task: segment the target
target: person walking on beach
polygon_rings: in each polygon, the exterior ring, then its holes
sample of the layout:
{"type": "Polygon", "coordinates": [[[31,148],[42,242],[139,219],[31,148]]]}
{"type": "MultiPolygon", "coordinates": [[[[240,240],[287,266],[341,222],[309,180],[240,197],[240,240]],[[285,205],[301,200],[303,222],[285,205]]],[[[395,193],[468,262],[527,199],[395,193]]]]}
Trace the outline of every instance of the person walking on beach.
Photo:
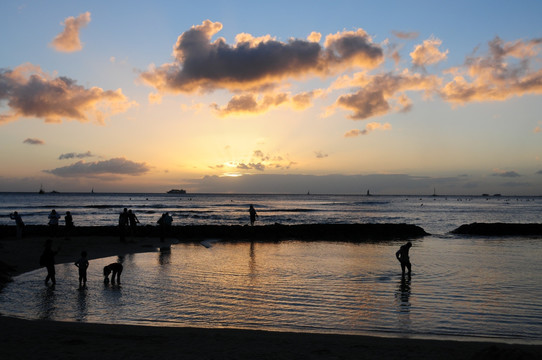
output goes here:
{"type": "Polygon", "coordinates": [[[52,281],[52,285],[56,285],[55,270],[55,256],[58,252],[60,248],[58,248],[56,252],[52,250],[52,239],[47,239],[45,244],[45,248],[40,258],[40,265],[46,267],[47,271],[47,275],[45,279],[45,283],[47,286],[50,279],[52,281]]]}
{"type": "Polygon", "coordinates": [[[54,208],[48,216],[49,221],[48,223],[50,227],[52,236],[56,236],[58,229],[58,227],[60,216],[56,211],[54,208]]]}
{"type": "Polygon", "coordinates": [[[251,204],[249,208],[250,222],[251,226],[253,226],[255,221],[258,216],[257,213],[252,204],[251,204]]]}
{"type": "Polygon", "coordinates": [[[129,220],[129,218],[127,208],[124,208],[123,212],[119,214],[119,228],[120,240],[121,242],[125,242],[126,231],[128,226],[129,220]]]}
{"type": "Polygon", "coordinates": [[[112,273],[111,281],[112,285],[115,285],[115,276],[117,279],[117,284],[120,285],[120,276],[123,270],[123,265],[119,263],[113,263],[104,267],[103,271],[104,277],[104,284],[108,285],[109,281],[109,277],[107,276],[112,273]]]}
{"type": "Polygon", "coordinates": [[[18,213],[17,211],[16,211],[11,214],[10,215],[10,219],[15,220],[16,224],[16,235],[17,239],[21,239],[23,235],[24,223],[21,217],[18,213]]]}
{"type": "Polygon", "coordinates": [[[409,250],[412,246],[412,242],[407,242],[406,244],[402,245],[398,251],[396,253],[396,257],[399,261],[401,265],[402,272],[402,276],[405,276],[405,268],[408,269],[408,274],[410,277],[411,273],[411,264],[409,258],[409,250]]]}
{"type": "Polygon", "coordinates": [[[140,223],[137,217],[134,212],[133,213],[131,209],[129,210],[128,211],[128,216],[130,232],[131,235],[135,234],[135,230],[138,223],[140,223]]]}
{"type": "Polygon", "coordinates": [[[87,257],[87,252],[82,250],[81,254],[81,258],[75,262],[75,266],[78,267],[79,277],[79,289],[86,288],[87,276],[87,268],[89,267],[89,263],[87,257]]]}

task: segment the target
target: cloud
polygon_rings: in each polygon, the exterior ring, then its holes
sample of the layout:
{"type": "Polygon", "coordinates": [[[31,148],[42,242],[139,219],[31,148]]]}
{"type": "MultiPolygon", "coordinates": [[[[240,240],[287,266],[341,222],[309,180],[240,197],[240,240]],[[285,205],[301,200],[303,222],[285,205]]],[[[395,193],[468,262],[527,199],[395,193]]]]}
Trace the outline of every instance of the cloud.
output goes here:
{"type": "Polygon", "coordinates": [[[532,69],[532,63],[539,64],[540,43],[542,45],[542,38],[523,41],[505,42],[497,36],[488,43],[490,52],[481,56],[468,56],[463,67],[453,68],[448,71],[454,75],[454,79],[446,84],[440,93],[444,99],[452,103],[461,104],[469,102],[502,101],[514,96],[521,96],[527,94],[542,94],[542,69],[532,69]]]}
{"type": "Polygon", "coordinates": [[[265,169],[265,165],[261,163],[249,163],[247,164],[241,163],[237,165],[237,169],[244,170],[250,170],[252,169],[260,171],[264,171],[265,169]]]}
{"type": "Polygon", "coordinates": [[[35,138],[28,138],[24,140],[23,143],[33,145],[42,145],[46,143],[43,140],[35,138]]]}
{"type": "Polygon", "coordinates": [[[145,163],[139,163],[131,161],[121,157],[103,161],[93,162],[86,162],[83,160],[77,162],[71,165],[57,168],[50,170],[45,170],[43,171],[60,177],[91,177],[112,176],[122,175],[139,176],[144,174],[150,170],[150,167],[145,163]]]}
{"type": "Polygon", "coordinates": [[[540,133],[542,132],[542,128],[540,126],[536,126],[533,131],[535,133],[540,133]]]}
{"type": "Polygon", "coordinates": [[[426,66],[430,65],[435,64],[444,60],[447,58],[448,50],[441,52],[439,48],[443,41],[435,38],[429,38],[431,39],[424,40],[422,44],[415,47],[413,52],[410,53],[411,58],[414,65],[424,68],[426,66]]]}
{"type": "MultiPolygon", "coordinates": [[[[377,116],[381,116],[393,110],[405,112],[410,110],[412,106],[410,99],[403,93],[406,91],[424,91],[427,96],[436,91],[441,82],[439,78],[433,75],[411,74],[406,70],[399,74],[389,73],[372,76],[362,74],[355,75],[352,79],[351,85],[358,85],[363,87],[354,93],[342,95],[336,100],[335,104],[331,106],[331,110],[338,108],[343,108],[354,112],[348,117],[355,120],[361,120],[377,116]]],[[[338,80],[344,83],[345,78],[338,80]]]]}
{"type": "Polygon", "coordinates": [[[94,155],[89,151],[88,151],[84,153],[77,153],[73,152],[69,153],[61,154],[58,159],[60,160],[67,159],[80,158],[93,157],[94,155]]]}
{"type": "Polygon", "coordinates": [[[124,112],[136,102],[130,102],[119,89],[115,91],[101,89],[97,87],[87,88],[77,85],[76,81],[66,77],[52,77],[42,71],[40,67],[29,64],[24,64],[12,70],[0,69],[0,101],[6,101],[12,112],[7,114],[0,114],[0,124],[18,119],[22,117],[32,117],[41,118],[48,122],[60,122],[64,119],[76,120],[82,122],[87,122],[92,119],[102,125],[106,118],[120,112],[124,112]]]}
{"type": "Polygon", "coordinates": [[[287,42],[278,41],[270,36],[256,37],[244,33],[237,36],[237,42],[231,46],[222,38],[211,41],[212,37],[222,29],[222,23],[206,20],[200,25],[196,25],[179,36],[173,50],[174,62],[151,68],[140,74],[140,78],[147,84],[162,92],[182,93],[207,92],[219,89],[226,89],[231,91],[252,90],[271,87],[288,78],[300,78],[312,75],[326,75],[352,67],[373,68],[379,65],[383,60],[383,49],[377,44],[373,43],[369,35],[361,29],[336,33],[326,36],[324,47],[314,40],[318,39],[316,32],[310,35],[309,40],[291,39],[287,42]]]}
{"type": "Polygon", "coordinates": [[[506,171],[498,169],[495,169],[493,174],[491,175],[494,176],[505,177],[507,178],[520,177],[521,175],[514,171],[506,171]]]}
{"type": "Polygon", "coordinates": [[[535,173],[538,175],[542,175],[542,170],[539,171],[535,173]]]}
{"type": "Polygon", "coordinates": [[[82,50],[82,45],[79,38],[79,32],[81,28],[86,26],[91,20],[91,16],[90,12],[86,12],[81,14],[76,18],[72,17],[65,18],[63,25],[65,26],[63,31],[55,37],[51,44],[51,45],[55,50],[63,52],[73,52],[82,50]]]}
{"type": "Polygon", "coordinates": [[[417,32],[410,32],[396,31],[392,31],[393,35],[401,39],[407,40],[411,40],[416,39],[419,35],[419,33],[417,32]]]}
{"type": "Polygon", "coordinates": [[[302,110],[312,105],[313,99],[323,94],[323,90],[317,90],[300,93],[292,96],[288,93],[273,93],[260,96],[253,93],[247,93],[240,95],[236,95],[230,100],[226,106],[222,107],[215,103],[209,105],[219,116],[224,117],[234,115],[250,114],[251,115],[264,113],[275,107],[284,106],[289,106],[296,110],[302,110]]]}
{"type": "Polygon", "coordinates": [[[357,129],[353,129],[345,133],[344,137],[356,137],[362,135],[366,135],[375,130],[389,130],[393,127],[388,123],[383,124],[376,122],[372,122],[367,124],[365,129],[361,130],[357,129]]]}
{"type": "Polygon", "coordinates": [[[324,153],[321,151],[315,151],[316,158],[321,159],[328,157],[328,154],[324,153]]]}

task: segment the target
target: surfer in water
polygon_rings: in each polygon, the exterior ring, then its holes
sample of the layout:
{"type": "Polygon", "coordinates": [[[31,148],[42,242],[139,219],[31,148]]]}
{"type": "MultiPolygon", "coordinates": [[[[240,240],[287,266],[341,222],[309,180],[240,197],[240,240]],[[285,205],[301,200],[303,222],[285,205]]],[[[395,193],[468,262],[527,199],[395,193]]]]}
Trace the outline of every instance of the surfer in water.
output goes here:
{"type": "Polygon", "coordinates": [[[407,242],[406,244],[402,245],[398,251],[396,253],[396,257],[399,261],[401,265],[402,273],[403,278],[405,275],[405,268],[409,269],[408,270],[408,274],[410,277],[411,273],[411,264],[409,258],[409,250],[412,246],[412,242],[407,242]]]}

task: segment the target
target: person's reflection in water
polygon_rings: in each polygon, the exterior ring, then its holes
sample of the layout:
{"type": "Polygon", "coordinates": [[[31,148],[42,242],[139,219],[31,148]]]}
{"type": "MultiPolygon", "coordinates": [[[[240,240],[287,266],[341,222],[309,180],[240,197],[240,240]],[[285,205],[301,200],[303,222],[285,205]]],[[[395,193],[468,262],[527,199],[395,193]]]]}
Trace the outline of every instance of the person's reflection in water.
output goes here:
{"type": "Polygon", "coordinates": [[[38,319],[43,320],[53,320],[54,313],[56,308],[55,307],[56,296],[54,287],[47,287],[40,291],[39,298],[40,296],[39,303],[40,305],[39,310],[38,319]]]}
{"type": "Polygon", "coordinates": [[[410,301],[411,291],[411,276],[402,276],[397,290],[395,294],[397,306],[397,313],[399,325],[399,329],[404,332],[409,331],[411,326],[410,313],[410,309],[411,305],[410,301]]]}
{"type": "Polygon", "coordinates": [[[158,261],[159,263],[159,265],[166,265],[170,263],[171,253],[171,248],[169,247],[163,247],[165,248],[160,248],[158,261]]]}
{"type": "Polygon", "coordinates": [[[88,314],[87,301],[87,292],[86,288],[80,288],[79,291],[77,300],[77,304],[78,314],[76,320],[79,321],[85,321],[88,314]]]}

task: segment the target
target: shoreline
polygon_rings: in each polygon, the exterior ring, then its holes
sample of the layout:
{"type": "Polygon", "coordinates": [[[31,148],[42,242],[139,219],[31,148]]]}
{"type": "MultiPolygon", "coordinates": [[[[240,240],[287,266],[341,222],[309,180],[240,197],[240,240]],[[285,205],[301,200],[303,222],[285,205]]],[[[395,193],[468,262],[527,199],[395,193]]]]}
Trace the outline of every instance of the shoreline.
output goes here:
{"type": "MultiPolygon", "coordinates": [[[[397,359],[401,358],[432,359],[542,359],[542,345],[508,342],[475,339],[469,340],[428,339],[363,335],[351,335],[253,330],[209,328],[167,327],[30,320],[9,317],[0,315],[0,357],[28,359],[37,357],[62,359],[75,358],[90,358],[115,359],[128,357],[141,358],[169,357],[190,359],[213,358],[250,359],[258,358],[281,359],[301,358],[320,359],[338,358],[349,359],[397,359]]],[[[160,247],[177,243],[177,239],[168,238],[162,243],[158,238],[130,237],[122,244],[117,236],[88,236],[69,239],[59,238],[53,239],[53,249],[62,248],[56,258],[57,263],[71,262],[78,257],[81,250],[85,249],[91,259],[142,252],[154,252],[160,247]]],[[[14,238],[0,239],[0,262],[7,262],[15,266],[14,275],[40,268],[38,260],[47,237],[33,237],[20,240],[14,238]]]]}

